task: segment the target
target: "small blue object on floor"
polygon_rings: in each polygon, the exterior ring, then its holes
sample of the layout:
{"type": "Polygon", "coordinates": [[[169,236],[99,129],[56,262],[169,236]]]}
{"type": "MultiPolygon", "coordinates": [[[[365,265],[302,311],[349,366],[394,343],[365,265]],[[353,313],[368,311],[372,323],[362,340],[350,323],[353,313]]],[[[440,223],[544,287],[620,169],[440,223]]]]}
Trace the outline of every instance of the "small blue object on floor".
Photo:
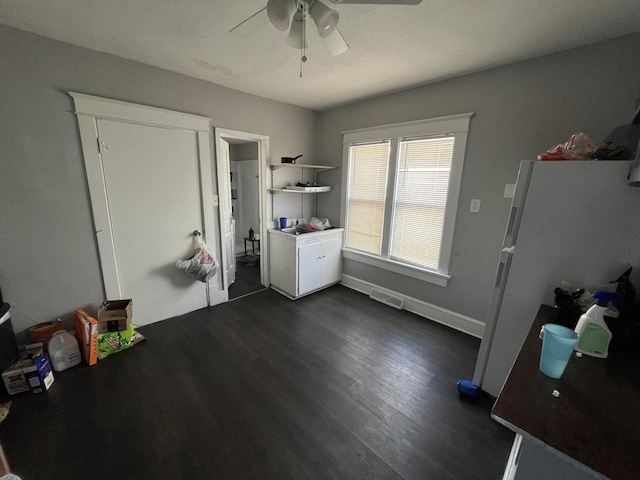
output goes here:
{"type": "Polygon", "coordinates": [[[458,391],[460,395],[463,395],[468,397],[475,398],[479,396],[481,391],[480,387],[476,385],[470,380],[459,380],[457,383],[458,391]]]}

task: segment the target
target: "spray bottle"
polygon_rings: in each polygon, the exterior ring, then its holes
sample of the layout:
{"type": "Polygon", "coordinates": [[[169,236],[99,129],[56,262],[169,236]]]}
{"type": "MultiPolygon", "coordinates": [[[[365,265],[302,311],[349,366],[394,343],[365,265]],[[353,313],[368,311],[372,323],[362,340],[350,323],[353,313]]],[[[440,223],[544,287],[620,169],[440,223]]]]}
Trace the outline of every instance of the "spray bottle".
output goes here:
{"type": "Polygon", "coordinates": [[[574,350],[587,355],[599,358],[606,358],[608,355],[608,348],[612,335],[604,320],[604,314],[607,309],[608,303],[616,299],[618,294],[609,292],[596,292],[591,296],[598,301],[588,311],[581,316],[575,329],[580,338],[574,350]]]}

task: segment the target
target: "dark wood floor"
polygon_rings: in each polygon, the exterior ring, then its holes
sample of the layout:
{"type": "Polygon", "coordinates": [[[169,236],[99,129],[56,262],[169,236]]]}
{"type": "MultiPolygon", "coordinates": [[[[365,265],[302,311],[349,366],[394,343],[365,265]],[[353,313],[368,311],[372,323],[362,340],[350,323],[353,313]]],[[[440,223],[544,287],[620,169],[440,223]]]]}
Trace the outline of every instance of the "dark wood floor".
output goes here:
{"type": "Polygon", "coordinates": [[[93,367],[78,367],[60,373],[48,394],[17,397],[0,437],[14,471],[25,480],[50,479],[325,479],[500,479],[514,435],[489,418],[491,402],[487,397],[473,403],[458,397],[455,380],[471,376],[480,341],[406,312],[399,312],[339,285],[293,302],[271,290],[142,328],[148,340],[93,367]]]}
{"type": "Polygon", "coordinates": [[[256,292],[265,288],[261,283],[259,257],[258,257],[258,262],[252,265],[245,264],[240,261],[236,261],[236,280],[229,288],[229,298],[234,299],[250,293],[256,292]]]}

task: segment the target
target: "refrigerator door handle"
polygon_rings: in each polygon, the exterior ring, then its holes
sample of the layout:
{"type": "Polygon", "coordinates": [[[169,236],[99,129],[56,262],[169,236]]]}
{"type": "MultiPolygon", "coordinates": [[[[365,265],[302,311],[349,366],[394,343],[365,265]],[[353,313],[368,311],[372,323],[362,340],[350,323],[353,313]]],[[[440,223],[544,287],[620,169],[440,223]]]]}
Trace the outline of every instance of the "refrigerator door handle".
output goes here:
{"type": "Polygon", "coordinates": [[[511,258],[515,250],[515,247],[509,247],[501,250],[500,258],[497,271],[495,284],[494,285],[494,290],[501,290],[505,282],[502,280],[506,274],[511,262],[511,258]]]}
{"type": "Polygon", "coordinates": [[[492,345],[500,310],[512,258],[515,251],[515,246],[501,249],[499,262],[496,275],[496,279],[486,320],[473,378],[473,383],[478,386],[482,385],[492,345]]]}
{"type": "Polygon", "coordinates": [[[518,230],[521,218],[532,173],[534,166],[534,161],[527,160],[523,160],[520,165],[513,199],[503,242],[503,247],[510,247],[516,244],[518,230]]]}
{"type": "Polygon", "coordinates": [[[504,272],[505,264],[501,262],[498,267],[498,271],[496,276],[496,280],[494,285],[494,289],[495,289],[499,288],[500,284],[501,284],[502,278],[504,272]]]}
{"type": "Polygon", "coordinates": [[[514,205],[512,205],[505,236],[510,237],[513,235],[515,224],[516,218],[518,211],[518,207],[514,205]]]}

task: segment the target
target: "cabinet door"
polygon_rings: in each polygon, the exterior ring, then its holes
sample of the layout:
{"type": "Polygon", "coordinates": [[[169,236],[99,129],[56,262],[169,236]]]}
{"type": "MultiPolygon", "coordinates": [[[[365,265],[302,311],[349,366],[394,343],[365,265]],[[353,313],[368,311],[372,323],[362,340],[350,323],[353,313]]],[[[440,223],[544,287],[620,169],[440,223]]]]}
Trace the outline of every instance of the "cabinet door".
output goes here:
{"type": "Polygon", "coordinates": [[[298,290],[297,295],[301,295],[320,288],[324,285],[324,275],[323,271],[324,263],[322,242],[317,242],[298,246],[298,290]]]}
{"type": "Polygon", "coordinates": [[[341,279],[341,259],[342,237],[341,235],[330,238],[328,238],[322,242],[322,272],[323,276],[322,283],[323,286],[330,285],[339,282],[341,279]]]}
{"type": "Polygon", "coordinates": [[[296,276],[296,256],[295,242],[276,234],[270,234],[269,240],[270,250],[270,283],[281,290],[292,296],[296,296],[296,284],[295,280],[296,276]]]}

